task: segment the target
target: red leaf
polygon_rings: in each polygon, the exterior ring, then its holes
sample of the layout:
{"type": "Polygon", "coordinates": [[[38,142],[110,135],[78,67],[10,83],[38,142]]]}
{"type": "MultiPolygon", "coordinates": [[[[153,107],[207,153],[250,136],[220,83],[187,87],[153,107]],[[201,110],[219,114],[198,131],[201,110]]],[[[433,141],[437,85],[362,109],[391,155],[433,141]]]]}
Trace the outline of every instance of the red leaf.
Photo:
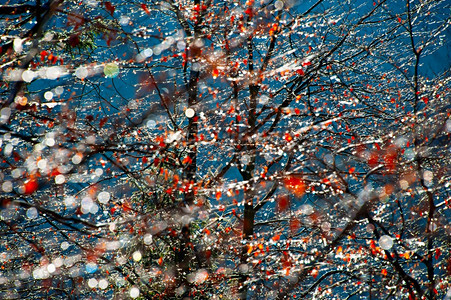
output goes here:
{"type": "Polygon", "coordinates": [[[48,54],[48,52],[44,50],[42,52],[41,50],[40,57],[41,61],[44,61],[45,58],[48,54]]]}
{"type": "Polygon", "coordinates": [[[99,128],[102,128],[104,126],[108,119],[108,117],[105,117],[101,119],[99,123],[99,128]]]}
{"type": "Polygon", "coordinates": [[[33,178],[28,180],[24,183],[24,193],[28,195],[32,194],[34,192],[38,189],[38,182],[33,178]]]}
{"type": "Polygon", "coordinates": [[[290,201],[288,196],[287,195],[283,195],[277,199],[277,211],[281,212],[286,210],[290,204],[290,201]]]}
{"type": "Polygon", "coordinates": [[[149,9],[147,8],[146,4],[142,3],[144,4],[141,4],[141,7],[146,13],[147,14],[149,15],[150,13],[149,9]]]}
{"type": "Polygon", "coordinates": [[[379,157],[378,153],[376,152],[371,152],[368,159],[368,165],[373,168],[378,165],[379,157]]]}
{"type": "Polygon", "coordinates": [[[110,16],[113,16],[115,9],[115,7],[110,3],[112,2],[106,1],[108,2],[104,2],[105,7],[107,11],[112,15],[110,16]]]}

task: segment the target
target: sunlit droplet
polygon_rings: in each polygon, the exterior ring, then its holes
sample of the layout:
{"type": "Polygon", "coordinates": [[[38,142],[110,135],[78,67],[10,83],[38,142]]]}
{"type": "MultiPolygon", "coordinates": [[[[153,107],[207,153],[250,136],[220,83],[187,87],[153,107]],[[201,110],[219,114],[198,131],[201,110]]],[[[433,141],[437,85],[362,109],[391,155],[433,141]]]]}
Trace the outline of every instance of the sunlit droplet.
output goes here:
{"type": "Polygon", "coordinates": [[[65,242],[62,242],[60,246],[62,250],[67,250],[69,248],[70,244],[68,242],[64,241],[65,242]]]}
{"type": "Polygon", "coordinates": [[[36,76],[35,77],[35,72],[30,70],[26,70],[22,73],[21,77],[22,76],[23,81],[27,82],[31,82],[36,76]]]}
{"type": "Polygon", "coordinates": [[[13,47],[15,52],[19,53],[23,51],[23,43],[24,39],[19,38],[15,38],[13,42],[13,47]]]}
{"type": "Polygon", "coordinates": [[[133,260],[137,261],[137,262],[141,260],[142,259],[142,255],[140,251],[135,251],[132,256],[133,258],[133,260]]]}
{"type": "Polygon", "coordinates": [[[276,10],[280,10],[282,9],[284,5],[283,1],[278,0],[275,2],[275,6],[276,10]]]}
{"type": "Polygon", "coordinates": [[[104,72],[105,76],[109,78],[113,78],[117,76],[119,73],[119,67],[116,63],[112,62],[113,63],[109,63],[104,66],[104,72]]]}
{"type": "Polygon", "coordinates": [[[105,204],[110,200],[110,193],[105,191],[103,191],[98,194],[97,198],[100,203],[105,204]]]}
{"type": "Polygon", "coordinates": [[[56,266],[53,264],[49,264],[47,267],[47,271],[50,273],[54,273],[56,270],[56,266]]]}
{"type": "Polygon", "coordinates": [[[44,98],[47,100],[51,100],[53,97],[53,92],[49,91],[48,91],[44,93],[44,98]]]}
{"type": "Polygon", "coordinates": [[[131,298],[135,299],[135,298],[139,297],[140,293],[139,289],[136,287],[132,287],[129,292],[131,298]]]}
{"type": "Polygon", "coordinates": [[[34,207],[30,207],[26,212],[26,216],[30,219],[35,219],[38,215],[38,210],[34,207]]]}
{"type": "Polygon", "coordinates": [[[187,118],[191,118],[195,115],[195,111],[191,108],[188,108],[187,110],[186,108],[185,115],[187,118]]]}
{"type": "Polygon", "coordinates": [[[63,184],[65,181],[66,180],[64,175],[60,174],[56,176],[55,177],[55,183],[58,184],[63,184]]]}
{"type": "Polygon", "coordinates": [[[12,191],[13,190],[13,186],[11,181],[6,181],[2,184],[2,188],[3,192],[8,193],[12,191]]]}
{"type": "Polygon", "coordinates": [[[382,235],[384,236],[381,236],[378,242],[381,248],[385,250],[388,250],[392,248],[393,244],[393,240],[390,236],[386,235],[382,235]]]}
{"type": "Polygon", "coordinates": [[[83,156],[81,153],[79,153],[75,154],[72,158],[72,160],[71,158],[73,164],[77,164],[81,163],[83,156]]]}
{"type": "Polygon", "coordinates": [[[88,281],[88,285],[90,288],[94,288],[97,287],[98,283],[98,281],[94,278],[90,278],[88,281]]]}
{"type": "Polygon", "coordinates": [[[86,78],[89,74],[88,69],[86,67],[82,66],[81,66],[76,69],[74,74],[77,78],[82,79],[86,78]]]}
{"type": "Polygon", "coordinates": [[[152,243],[152,239],[153,239],[151,234],[146,234],[143,239],[144,243],[144,244],[149,245],[152,243]]]}
{"type": "Polygon", "coordinates": [[[101,289],[106,289],[108,286],[108,281],[105,279],[100,279],[98,282],[98,287],[101,289]]]}

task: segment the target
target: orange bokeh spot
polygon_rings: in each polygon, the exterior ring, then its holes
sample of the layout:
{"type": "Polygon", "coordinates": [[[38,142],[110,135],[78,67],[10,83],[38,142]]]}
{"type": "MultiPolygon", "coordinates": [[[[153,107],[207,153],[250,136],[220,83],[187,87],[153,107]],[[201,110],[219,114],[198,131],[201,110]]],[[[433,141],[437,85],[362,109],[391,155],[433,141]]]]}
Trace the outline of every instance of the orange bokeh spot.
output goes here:
{"type": "Polygon", "coordinates": [[[298,197],[300,197],[305,193],[306,187],[305,182],[300,178],[296,176],[289,176],[285,178],[283,183],[284,183],[285,188],[287,189],[298,197]]]}

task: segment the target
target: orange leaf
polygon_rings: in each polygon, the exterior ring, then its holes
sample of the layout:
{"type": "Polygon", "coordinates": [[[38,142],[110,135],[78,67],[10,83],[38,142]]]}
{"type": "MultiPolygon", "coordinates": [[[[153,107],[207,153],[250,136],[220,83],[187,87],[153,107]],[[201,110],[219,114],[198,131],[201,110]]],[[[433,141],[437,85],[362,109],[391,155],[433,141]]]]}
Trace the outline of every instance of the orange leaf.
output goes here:
{"type": "Polygon", "coordinates": [[[298,197],[300,197],[305,193],[306,187],[305,182],[300,178],[296,176],[289,176],[284,179],[284,185],[287,189],[298,197]]]}

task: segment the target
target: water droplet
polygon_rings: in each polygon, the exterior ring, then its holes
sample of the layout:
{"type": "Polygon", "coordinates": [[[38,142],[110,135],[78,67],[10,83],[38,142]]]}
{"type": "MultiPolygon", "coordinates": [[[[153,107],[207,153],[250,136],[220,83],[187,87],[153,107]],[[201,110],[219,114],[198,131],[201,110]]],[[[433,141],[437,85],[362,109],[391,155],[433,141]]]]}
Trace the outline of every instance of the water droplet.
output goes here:
{"type": "Polygon", "coordinates": [[[75,154],[72,158],[72,160],[71,158],[73,164],[78,164],[82,161],[83,155],[80,153],[75,154]]]}
{"type": "Polygon", "coordinates": [[[133,258],[133,260],[137,261],[137,262],[141,260],[142,259],[142,255],[140,251],[135,251],[132,256],[133,258]]]}
{"type": "Polygon", "coordinates": [[[101,289],[106,289],[108,286],[108,281],[105,279],[100,279],[98,282],[98,287],[101,289]]]}
{"type": "Polygon", "coordinates": [[[195,111],[191,108],[188,108],[187,110],[186,108],[185,115],[187,118],[191,118],[195,115],[195,111]]]}
{"type": "Polygon", "coordinates": [[[56,268],[54,264],[49,264],[47,267],[47,271],[50,273],[52,273],[56,271],[56,268]]]}
{"type": "Polygon", "coordinates": [[[67,250],[69,248],[70,244],[68,242],[64,241],[65,242],[62,242],[60,246],[62,250],[67,250]]]}
{"type": "Polygon", "coordinates": [[[94,278],[90,278],[88,281],[88,285],[90,288],[94,288],[97,287],[98,283],[98,281],[94,278]]]}
{"type": "Polygon", "coordinates": [[[97,198],[100,203],[105,204],[110,200],[110,193],[105,191],[103,191],[98,194],[97,198]]]}
{"type": "Polygon", "coordinates": [[[51,100],[53,97],[53,92],[49,91],[48,91],[44,93],[44,98],[47,100],[51,100]]]}
{"type": "Polygon", "coordinates": [[[116,63],[112,62],[113,63],[109,63],[104,66],[104,72],[105,76],[109,78],[113,78],[117,76],[119,73],[119,67],[116,63]]]}
{"type": "Polygon", "coordinates": [[[276,10],[280,10],[282,9],[284,5],[283,1],[278,0],[275,2],[275,6],[276,10]]]}
{"type": "Polygon", "coordinates": [[[386,235],[382,235],[384,236],[381,236],[378,242],[381,248],[385,250],[388,250],[392,248],[393,244],[393,240],[390,236],[386,235]]]}
{"type": "Polygon", "coordinates": [[[64,175],[60,174],[56,176],[55,177],[55,183],[61,185],[59,184],[63,184],[65,181],[66,180],[64,175]]]}
{"type": "Polygon", "coordinates": [[[144,244],[149,245],[152,243],[152,235],[150,234],[146,234],[144,237],[143,242],[144,240],[144,244]]]}
{"type": "Polygon", "coordinates": [[[6,193],[8,193],[12,191],[13,190],[13,186],[11,181],[5,181],[2,185],[2,190],[6,193]]]}
{"type": "Polygon", "coordinates": [[[97,264],[93,263],[87,263],[85,267],[87,273],[91,274],[96,272],[97,270],[97,264]]]}
{"type": "Polygon", "coordinates": [[[36,76],[35,77],[35,72],[34,72],[30,70],[26,70],[22,73],[21,77],[22,76],[23,81],[27,82],[31,82],[36,76]]]}
{"type": "Polygon", "coordinates": [[[129,292],[131,298],[135,299],[135,298],[139,297],[140,293],[139,289],[136,287],[132,287],[129,292]]]}
{"type": "Polygon", "coordinates": [[[156,124],[157,123],[153,120],[149,120],[148,122],[147,120],[146,126],[150,129],[155,128],[156,124]]]}
{"type": "Polygon", "coordinates": [[[86,78],[89,74],[88,69],[86,67],[82,66],[81,66],[76,69],[74,74],[77,78],[82,79],[86,78]]]}
{"type": "Polygon", "coordinates": [[[16,38],[15,38],[13,42],[13,47],[15,52],[19,53],[23,51],[23,43],[24,39],[16,38]]]}
{"type": "Polygon", "coordinates": [[[57,96],[58,94],[58,96],[62,94],[64,92],[64,88],[60,86],[56,87],[54,91],[57,96]]]}
{"type": "Polygon", "coordinates": [[[30,207],[26,212],[26,216],[30,219],[34,219],[38,216],[38,212],[36,208],[34,207],[30,207]]]}

